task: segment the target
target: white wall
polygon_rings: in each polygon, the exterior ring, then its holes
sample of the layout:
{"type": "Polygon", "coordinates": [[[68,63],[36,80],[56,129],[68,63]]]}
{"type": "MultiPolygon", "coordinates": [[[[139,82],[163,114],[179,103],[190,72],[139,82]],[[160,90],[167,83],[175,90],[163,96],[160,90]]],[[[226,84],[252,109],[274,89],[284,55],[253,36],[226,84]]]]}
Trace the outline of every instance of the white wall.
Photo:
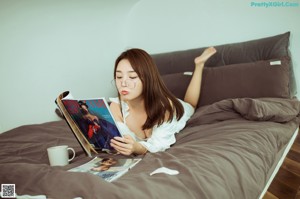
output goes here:
{"type": "Polygon", "coordinates": [[[109,96],[114,94],[109,82],[113,79],[113,67],[114,61],[124,46],[122,37],[124,28],[123,23],[132,6],[138,0],[111,0],[107,1],[91,0],[87,1],[81,0],[0,0],[0,97],[1,101],[0,106],[1,113],[0,118],[0,132],[23,124],[40,123],[58,119],[54,112],[56,107],[54,100],[60,92],[70,89],[75,97],[90,97],[109,96]]]}
{"type": "Polygon", "coordinates": [[[300,98],[300,29],[299,23],[300,19],[300,0],[273,1],[275,2],[296,3],[296,7],[255,7],[250,5],[253,3],[265,3],[261,0],[212,0],[208,1],[200,0],[151,0],[144,0],[138,2],[131,11],[128,18],[126,32],[126,45],[129,47],[137,47],[145,49],[150,53],[156,53],[215,45],[251,40],[281,34],[291,30],[290,45],[298,87],[298,98],[300,98]]]}
{"type": "MultiPolygon", "coordinates": [[[[95,97],[116,95],[110,84],[114,61],[120,52],[129,47],[136,47],[143,48],[150,53],[155,53],[242,41],[275,35],[291,31],[291,48],[299,86],[300,72],[300,53],[300,31],[298,24],[300,17],[300,7],[276,7],[267,8],[250,7],[250,0],[212,0],[208,1],[200,0],[108,0],[85,0],[26,0],[20,1],[0,0],[0,93],[1,101],[0,132],[25,124],[39,123],[56,120],[54,99],[60,92],[70,89],[75,97],[95,97]]],[[[298,98],[300,92],[298,85],[298,98]]]]}

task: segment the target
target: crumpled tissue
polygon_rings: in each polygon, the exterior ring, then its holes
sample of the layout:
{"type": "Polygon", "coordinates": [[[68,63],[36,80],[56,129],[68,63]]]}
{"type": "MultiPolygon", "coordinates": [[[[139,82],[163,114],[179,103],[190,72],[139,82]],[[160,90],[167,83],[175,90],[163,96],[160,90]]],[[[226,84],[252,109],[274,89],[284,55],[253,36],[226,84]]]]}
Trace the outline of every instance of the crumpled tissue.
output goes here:
{"type": "Polygon", "coordinates": [[[160,167],[162,168],[159,168],[150,173],[150,176],[155,175],[153,174],[164,173],[170,175],[175,175],[179,174],[179,171],[171,169],[164,167],[160,167]]]}

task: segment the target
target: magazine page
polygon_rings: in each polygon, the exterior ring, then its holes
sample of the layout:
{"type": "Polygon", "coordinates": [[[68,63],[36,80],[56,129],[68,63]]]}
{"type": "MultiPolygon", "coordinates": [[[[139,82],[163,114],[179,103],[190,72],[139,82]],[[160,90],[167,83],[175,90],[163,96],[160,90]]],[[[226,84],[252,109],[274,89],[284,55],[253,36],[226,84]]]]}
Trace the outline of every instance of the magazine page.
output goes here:
{"type": "Polygon", "coordinates": [[[64,117],[72,132],[80,145],[86,154],[87,156],[92,157],[92,153],[93,153],[97,154],[98,153],[92,146],[83,134],[78,126],[65,107],[62,101],[65,98],[70,98],[70,96],[71,96],[69,91],[67,91],[62,93],[56,98],[55,102],[57,105],[60,111],[64,117]]]}
{"type": "Polygon", "coordinates": [[[137,158],[137,159],[132,158],[124,159],[104,158],[95,157],[94,159],[82,165],[69,170],[69,171],[74,172],[87,172],[100,177],[109,182],[111,182],[122,176],[124,174],[130,169],[136,165],[141,159],[137,158]]]}
{"type": "Polygon", "coordinates": [[[120,131],[119,131],[105,99],[103,98],[96,99],[78,100],[67,98],[66,100],[65,97],[62,101],[66,109],[85,137],[95,150],[100,150],[110,152],[115,151],[110,145],[110,140],[117,136],[121,137],[120,131]]]}

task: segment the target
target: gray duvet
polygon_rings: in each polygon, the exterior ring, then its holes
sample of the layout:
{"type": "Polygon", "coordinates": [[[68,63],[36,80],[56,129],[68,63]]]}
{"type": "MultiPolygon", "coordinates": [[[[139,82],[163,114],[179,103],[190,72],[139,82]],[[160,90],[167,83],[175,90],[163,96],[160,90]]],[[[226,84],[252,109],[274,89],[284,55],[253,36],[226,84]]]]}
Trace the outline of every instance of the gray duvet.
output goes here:
{"type": "MultiPolygon", "coordinates": [[[[83,152],[69,128],[64,121],[53,122],[36,125],[23,126],[4,133],[0,135],[0,178],[1,184],[8,183],[16,184],[16,192],[20,195],[26,194],[33,195],[45,195],[49,198],[64,199],[79,197],[86,199],[107,198],[111,199],[116,198],[165,198],[180,199],[184,198],[231,199],[248,199],[258,198],[289,141],[299,125],[300,102],[296,100],[275,98],[253,99],[242,98],[221,101],[198,109],[189,121],[185,129],[177,134],[177,142],[168,151],[140,156],[143,160],[125,175],[113,182],[109,183],[92,174],[67,172],[67,170],[90,160],[83,152]],[[63,167],[50,167],[47,155],[46,148],[51,146],[65,144],[76,149],[77,155],[70,165],[63,167]],[[160,166],[180,171],[178,175],[157,174],[150,176],[149,174],[160,166]]],[[[99,154],[99,156],[110,156],[107,154],[99,154]]]]}

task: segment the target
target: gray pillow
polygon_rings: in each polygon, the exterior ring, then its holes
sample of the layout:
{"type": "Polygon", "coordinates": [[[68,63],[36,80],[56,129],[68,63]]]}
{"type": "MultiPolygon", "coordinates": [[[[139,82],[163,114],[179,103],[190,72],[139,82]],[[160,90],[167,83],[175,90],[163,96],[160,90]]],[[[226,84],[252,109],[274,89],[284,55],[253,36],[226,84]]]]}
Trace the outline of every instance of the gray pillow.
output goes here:
{"type": "MultiPolygon", "coordinates": [[[[290,98],[289,69],[290,60],[288,56],[280,59],[275,59],[264,61],[260,61],[248,63],[234,64],[217,67],[205,67],[203,73],[201,92],[200,99],[197,107],[210,104],[224,99],[235,98],[243,98],[247,97],[252,98],[273,97],[284,98],[290,98]]],[[[169,90],[178,98],[183,99],[187,88],[191,78],[191,76],[185,75],[182,73],[163,75],[162,77],[169,90]]]]}
{"type": "MultiPolygon", "coordinates": [[[[267,60],[289,56],[289,42],[290,32],[286,32],[275,36],[242,42],[215,46],[217,53],[206,63],[206,67],[215,67],[229,65],[231,64],[255,62],[261,60],[267,60]]],[[[187,71],[192,71],[194,68],[194,58],[200,55],[206,47],[202,47],[204,48],[199,48],[186,50],[163,53],[157,54],[152,55],[155,62],[161,75],[165,75],[170,74],[179,73],[187,71]]],[[[296,93],[296,83],[293,70],[292,63],[288,66],[290,67],[289,80],[290,84],[291,96],[294,96],[296,93]]]]}

